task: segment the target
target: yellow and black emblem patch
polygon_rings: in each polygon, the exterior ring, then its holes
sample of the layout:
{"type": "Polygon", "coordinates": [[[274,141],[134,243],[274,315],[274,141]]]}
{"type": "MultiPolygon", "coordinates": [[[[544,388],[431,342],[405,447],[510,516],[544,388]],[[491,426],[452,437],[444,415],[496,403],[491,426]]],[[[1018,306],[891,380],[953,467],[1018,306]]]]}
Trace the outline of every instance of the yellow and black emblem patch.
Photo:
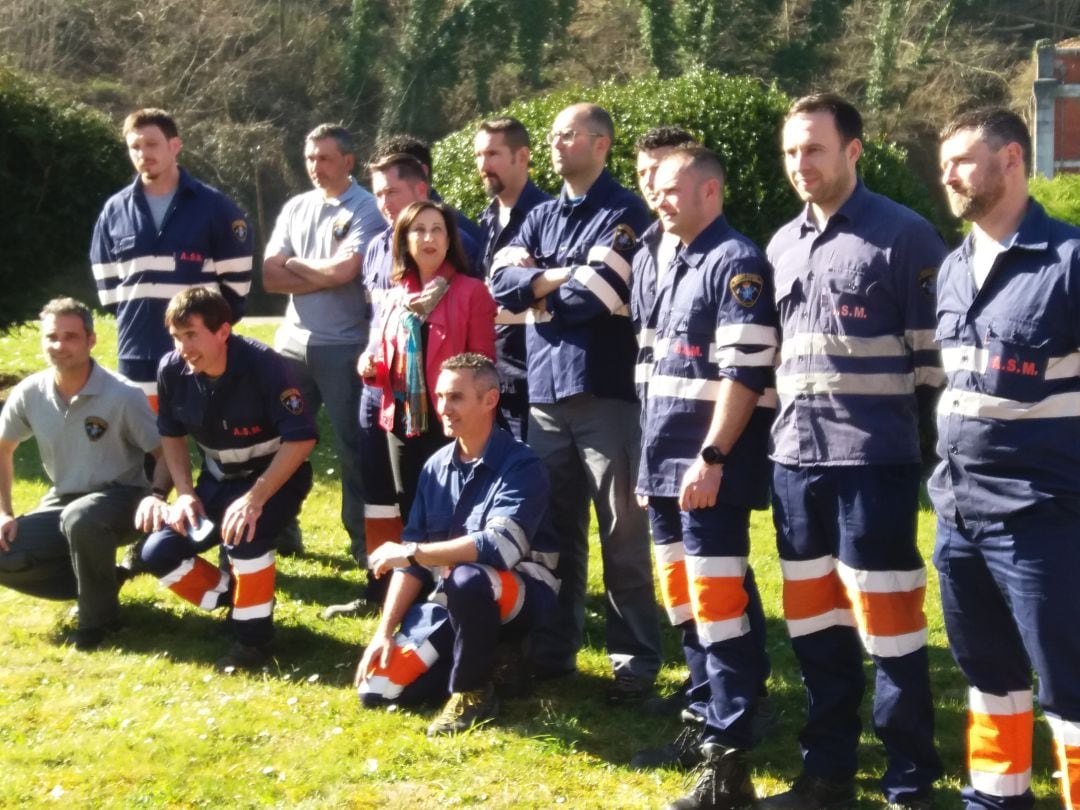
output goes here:
{"type": "Polygon", "coordinates": [[[933,265],[920,270],[917,276],[917,283],[920,290],[929,298],[934,299],[936,296],[936,276],[939,269],[933,265]]]}
{"type": "Polygon", "coordinates": [[[294,415],[300,415],[304,410],[304,399],[298,388],[288,388],[281,393],[280,398],[281,403],[288,412],[294,415]]]}
{"type": "Polygon", "coordinates": [[[755,305],[759,298],[762,291],[764,282],[763,277],[757,274],[743,273],[733,277],[729,283],[729,288],[737,303],[744,308],[749,308],[755,305]]]}
{"type": "Polygon", "coordinates": [[[108,422],[102,418],[94,416],[88,416],[84,421],[84,429],[87,436],[92,442],[99,440],[106,432],[108,428],[108,422]]]}
{"type": "Polygon", "coordinates": [[[333,223],[332,232],[334,238],[340,240],[345,237],[349,230],[352,218],[346,217],[337,220],[333,223]]]}
{"type": "Polygon", "coordinates": [[[241,219],[237,219],[231,225],[231,229],[237,241],[242,242],[246,241],[248,234],[248,226],[245,220],[241,219]]]}
{"type": "Polygon", "coordinates": [[[629,225],[622,223],[616,226],[613,233],[612,246],[616,251],[631,251],[634,249],[637,239],[635,232],[629,225]]]}

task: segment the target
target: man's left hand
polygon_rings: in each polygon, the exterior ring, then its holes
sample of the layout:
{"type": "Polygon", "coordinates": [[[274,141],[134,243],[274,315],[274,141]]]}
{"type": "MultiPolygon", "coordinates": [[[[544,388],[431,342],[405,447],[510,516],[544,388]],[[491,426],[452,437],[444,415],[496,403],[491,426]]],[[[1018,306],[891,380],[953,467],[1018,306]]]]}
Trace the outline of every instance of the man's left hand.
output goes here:
{"type": "Polygon", "coordinates": [[[222,539],[226,545],[237,545],[243,542],[250,542],[254,537],[257,522],[262,512],[262,505],[257,503],[249,497],[250,493],[242,496],[231,503],[226,510],[222,519],[221,532],[222,539]]]}
{"type": "Polygon", "coordinates": [[[679,501],[680,509],[684,511],[711,507],[715,505],[723,474],[723,464],[707,465],[702,459],[697,458],[685,474],[680,488],[679,501]]]}
{"type": "Polygon", "coordinates": [[[379,546],[369,557],[368,564],[377,578],[395,569],[406,567],[410,564],[406,555],[406,550],[404,544],[393,542],[386,542],[379,546]]]}

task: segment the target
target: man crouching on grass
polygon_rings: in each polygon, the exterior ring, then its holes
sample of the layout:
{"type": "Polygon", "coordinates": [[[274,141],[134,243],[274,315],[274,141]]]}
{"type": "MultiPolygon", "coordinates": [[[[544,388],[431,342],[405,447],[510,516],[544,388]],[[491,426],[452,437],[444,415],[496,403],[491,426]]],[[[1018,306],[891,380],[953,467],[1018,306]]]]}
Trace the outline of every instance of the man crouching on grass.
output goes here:
{"type": "Polygon", "coordinates": [[[372,554],[369,564],[377,577],[393,571],[380,623],[360,662],[355,681],[362,704],[369,707],[388,703],[415,704],[451,695],[441,714],[427,729],[428,736],[452,734],[496,717],[497,705],[493,680],[498,642],[523,638],[553,612],[559,584],[553,573],[558,550],[534,545],[534,539],[548,502],[548,479],[539,458],[509,433],[493,426],[499,397],[499,376],[489,358],[466,352],[445,360],[435,388],[437,408],[446,435],[457,440],[436,452],[424,465],[415,499],[401,543],[387,542],[372,554]],[[428,601],[416,601],[421,592],[434,586],[428,601]]]}
{"type": "Polygon", "coordinates": [[[268,646],[273,633],[275,554],[273,543],[286,524],[296,517],[313,481],[308,457],[318,439],[314,421],[284,359],[264,344],[231,333],[231,309],[219,291],[193,287],[176,295],[169,304],[164,317],[176,349],[162,359],[158,372],[158,427],[164,454],[178,497],[141,550],[145,567],[178,596],[206,610],[229,607],[228,623],[235,639],[228,653],[216,663],[226,673],[238,668],[257,669],[269,660],[268,646]],[[194,487],[186,437],[191,434],[203,459],[198,485],[194,487]],[[225,572],[197,555],[222,543],[230,568],[225,572]]]}

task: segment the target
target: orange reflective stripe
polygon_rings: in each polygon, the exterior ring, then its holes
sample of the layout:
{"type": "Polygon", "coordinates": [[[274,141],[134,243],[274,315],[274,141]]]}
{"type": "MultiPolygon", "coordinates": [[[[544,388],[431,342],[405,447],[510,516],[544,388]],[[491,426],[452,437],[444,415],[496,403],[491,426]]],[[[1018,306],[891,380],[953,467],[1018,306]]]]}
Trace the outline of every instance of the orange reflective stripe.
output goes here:
{"type": "Polygon", "coordinates": [[[274,596],[276,567],[272,560],[266,567],[247,573],[235,571],[235,581],[234,608],[242,608],[265,604],[272,601],[274,596]]]}
{"type": "Polygon", "coordinates": [[[989,774],[1022,774],[1030,770],[1032,762],[1033,715],[1030,711],[1006,715],[993,715],[970,711],[969,715],[968,736],[968,763],[970,771],[989,774]]]}
{"type": "Polygon", "coordinates": [[[744,614],[749,600],[745,590],[743,577],[694,577],[691,588],[691,602],[693,606],[695,620],[700,623],[717,622],[738,618],[744,614]]]}
{"type": "Polygon", "coordinates": [[[868,634],[874,636],[897,636],[916,632],[927,627],[927,621],[923,610],[925,587],[920,587],[911,591],[886,593],[850,591],[848,595],[860,626],[868,634]]]}
{"type": "Polygon", "coordinates": [[[403,530],[403,525],[400,515],[393,516],[364,517],[366,551],[369,554],[373,553],[378,547],[387,542],[397,542],[401,537],[403,530]]]}
{"type": "Polygon", "coordinates": [[[1073,810],[1080,807],[1080,746],[1055,745],[1055,756],[1061,776],[1061,787],[1063,802],[1067,810],[1073,810]]]}
{"type": "Polygon", "coordinates": [[[666,608],[671,609],[690,603],[690,586],[687,576],[685,559],[672,562],[658,563],[658,573],[662,597],[666,608]]]}
{"type": "Polygon", "coordinates": [[[153,413],[157,414],[159,410],[159,405],[158,398],[157,394],[151,394],[147,396],[147,398],[150,406],[153,413]]]}
{"type": "Polygon", "coordinates": [[[175,582],[168,585],[169,589],[183,599],[199,607],[204,597],[207,593],[216,589],[222,579],[222,571],[200,557],[194,557],[191,569],[181,578],[175,582]]]}
{"type": "Polygon", "coordinates": [[[835,572],[835,570],[821,577],[795,580],[785,579],[783,586],[783,603],[785,618],[790,621],[809,618],[821,615],[838,608],[843,609],[851,609],[851,604],[835,572]]]}
{"type": "Polygon", "coordinates": [[[523,595],[521,590],[522,585],[518,578],[511,571],[496,570],[495,572],[502,586],[497,602],[500,614],[500,620],[503,624],[513,618],[520,608],[523,595]]]}
{"type": "Polygon", "coordinates": [[[415,648],[403,648],[395,644],[390,654],[387,666],[384,668],[379,666],[376,660],[369,673],[369,677],[383,676],[399,686],[404,686],[413,682],[429,669],[429,665],[415,648]]]}

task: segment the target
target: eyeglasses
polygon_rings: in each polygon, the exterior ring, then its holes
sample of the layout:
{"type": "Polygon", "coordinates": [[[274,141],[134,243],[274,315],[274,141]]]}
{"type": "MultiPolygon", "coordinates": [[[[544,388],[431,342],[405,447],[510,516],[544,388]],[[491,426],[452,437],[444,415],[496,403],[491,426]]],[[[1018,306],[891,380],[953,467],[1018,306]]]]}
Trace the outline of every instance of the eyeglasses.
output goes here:
{"type": "Polygon", "coordinates": [[[579,135],[588,135],[594,137],[600,137],[603,133],[570,129],[566,129],[561,131],[552,131],[547,134],[545,140],[550,145],[554,145],[558,143],[564,146],[570,146],[575,142],[579,135]]]}

